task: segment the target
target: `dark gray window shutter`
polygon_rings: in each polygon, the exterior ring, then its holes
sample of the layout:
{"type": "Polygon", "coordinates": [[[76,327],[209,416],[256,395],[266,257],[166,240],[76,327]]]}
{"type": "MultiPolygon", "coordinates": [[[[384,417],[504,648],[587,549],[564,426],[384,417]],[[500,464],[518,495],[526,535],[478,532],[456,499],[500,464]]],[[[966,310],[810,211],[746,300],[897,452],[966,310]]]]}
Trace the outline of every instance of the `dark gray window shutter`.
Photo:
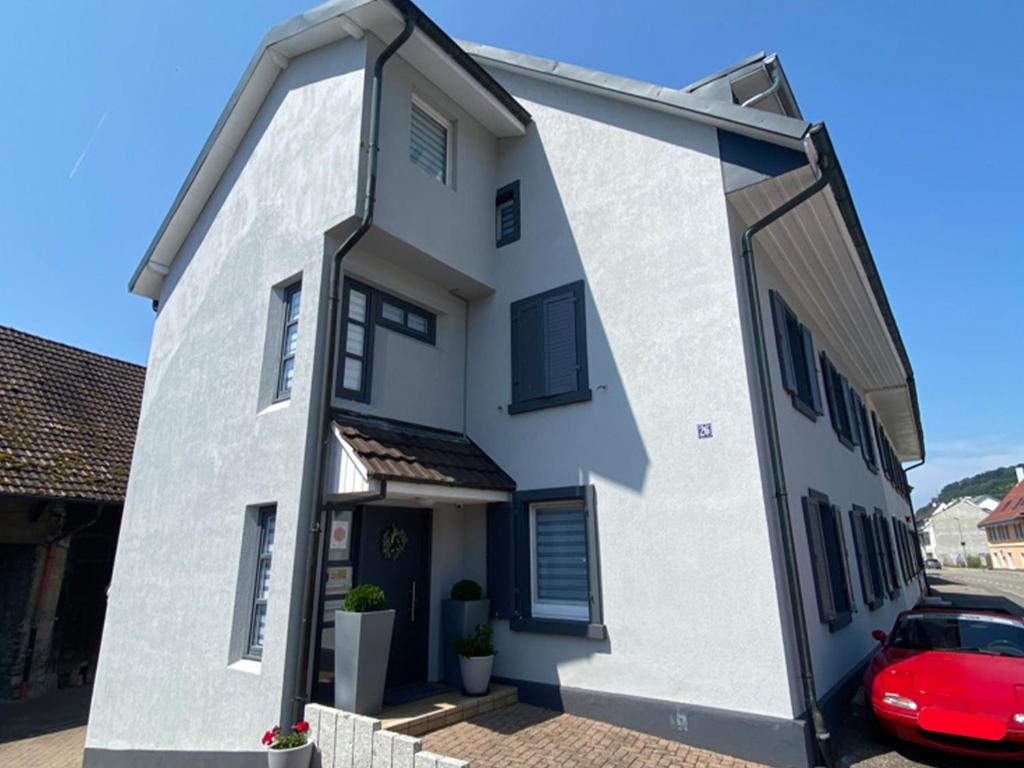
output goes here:
{"type": "Polygon", "coordinates": [[[549,297],[544,300],[544,318],[546,378],[546,396],[550,396],[578,390],[578,374],[579,376],[576,331],[576,298],[574,292],[570,290],[565,293],[549,297]]]}
{"type": "Polygon", "coordinates": [[[804,497],[802,501],[814,582],[820,620],[824,623],[830,623],[836,616],[836,611],[829,583],[828,569],[819,506],[817,501],[804,497]]]}
{"type": "Polygon", "coordinates": [[[791,393],[796,392],[796,380],[792,357],[786,325],[786,306],[776,291],[770,291],[770,298],[775,335],[779,358],[783,384],[784,388],[791,393]]]}
{"type": "Polygon", "coordinates": [[[546,380],[545,318],[544,301],[538,300],[519,302],[513,305],[512,330],[513,372],[513,402],[519,402],[545,396],[546,380]]]}
{"type": "Polygon", "coordinates": [[[852,508],[849,512],[849,519],[855,546],[855,552],[862,589],[862,595],[865,605],[870,607],[874,605],[875,599],[870,573],[870,567],[867,561],[867,547],[864,534],[862,515],[856,510],[852,508]]]}
{"type": "Polygon", "coordinates": [[[486,544],[487,564],[487,594],[490,600],[491,617],[502,619],[512,618],[515,606],[515,534],[512,505],[506,502],[488,504],[487,510],[487,540],[486,544]]]}
{"type": "Polygon", "coordinates": [[[809,378],[811,404],[815,412],[819,414],[823,414],[820,390],[817,372],[815,366],[815,358],[813,341],[811,333],[806,327],[801,326],[801,333],[804,349],[804,358],[807,363],[807,375],[809,378]]]}
{"type": "MultiPolygon", "coordinates": [[[[853,595],[850,574],[848,551],[842,523],[841,510],[836,506],[832,506],[830,510],[835,534],[838,540],[841,560],[835,564],[841,586],[841,593],[845,595],[846,601],[846,610],[857,610],[853,595]]],[[[837,602],[841,602],[837,597],[837,602]]]]}

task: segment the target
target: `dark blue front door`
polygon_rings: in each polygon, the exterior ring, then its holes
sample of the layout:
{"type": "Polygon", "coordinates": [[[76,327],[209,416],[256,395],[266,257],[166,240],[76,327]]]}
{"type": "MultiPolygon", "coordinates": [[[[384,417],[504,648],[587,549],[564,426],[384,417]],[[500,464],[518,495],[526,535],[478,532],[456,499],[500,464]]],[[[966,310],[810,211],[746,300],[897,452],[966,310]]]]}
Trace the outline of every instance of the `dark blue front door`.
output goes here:
{"type": "Polygon", "coordinates": [[[396,611],[389,661],[386,686],[392,688],[426,681],[428,672],[429,577],[431,512],[425,509],[368,506],[362,508],[357,579],[360,584],[375,584],[383,589],[388,608],[396,611]]]}

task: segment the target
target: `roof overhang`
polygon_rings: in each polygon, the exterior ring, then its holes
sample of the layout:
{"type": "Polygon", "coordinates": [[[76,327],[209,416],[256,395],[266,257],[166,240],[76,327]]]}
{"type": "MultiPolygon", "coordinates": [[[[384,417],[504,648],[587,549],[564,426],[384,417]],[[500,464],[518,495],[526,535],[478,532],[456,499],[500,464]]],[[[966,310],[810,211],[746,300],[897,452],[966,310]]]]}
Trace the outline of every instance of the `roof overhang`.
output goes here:
{"type": "Polygon", "coordinates": [[[331,0],[270,30],[261,42],[214,127],[129,283],[131,293],[158,299],[163,281],[181,246],[210,197],[278,77],[293,58],[346,38],[361,39],[367,32],[386,42],[396,37],[401,30],[405,13],[418,16],[417,29],[397,54],[441,88],[451,98],[498,137],[523,135],[531,115],[461,48],[409,0],[331,0]]]}
{"type": "Polygon", "coordinates": [[[900,461],[923,459],[925,450],[914,376],[908,356],[850,196],[849,190],[824,126],[820,123],[809,131],[805,148],[809,163],[734,190],[727,197],[746,225],[756,222],[811,185],[821,174],[819,167],[830,168],[830,185],[756,235],[756,243],[793,291],[800,309],[823,336],[836,364],[879,415],[900,461]]]}
{"type": "Polygon", "coordinates": [[[719,99],[631,79],[570,64],[466,41],[459,41],[459,45],[486,67],[523,75],[628,103],[672,114],[754,138],[769,140],[792,149],[801,149],[803,140],[811,126],[810,122],[765,110],[744,107],[719,99]]]}

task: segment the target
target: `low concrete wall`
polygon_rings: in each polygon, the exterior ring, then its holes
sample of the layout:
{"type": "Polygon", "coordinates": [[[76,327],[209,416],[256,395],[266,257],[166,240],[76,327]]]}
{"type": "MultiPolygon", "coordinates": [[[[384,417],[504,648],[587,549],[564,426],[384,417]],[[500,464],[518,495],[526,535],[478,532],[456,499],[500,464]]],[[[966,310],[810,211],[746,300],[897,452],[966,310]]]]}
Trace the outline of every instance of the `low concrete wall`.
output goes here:
{"type": "Polygon", "coordinates": [[[305,718],[310,725],[310,732],[315,743],[314,768],[470,768],[470,762],[423,751],[421,739],[382,729],[380,720],[353,714],[316,704],[308,704],[305,709],[305,718]]]}

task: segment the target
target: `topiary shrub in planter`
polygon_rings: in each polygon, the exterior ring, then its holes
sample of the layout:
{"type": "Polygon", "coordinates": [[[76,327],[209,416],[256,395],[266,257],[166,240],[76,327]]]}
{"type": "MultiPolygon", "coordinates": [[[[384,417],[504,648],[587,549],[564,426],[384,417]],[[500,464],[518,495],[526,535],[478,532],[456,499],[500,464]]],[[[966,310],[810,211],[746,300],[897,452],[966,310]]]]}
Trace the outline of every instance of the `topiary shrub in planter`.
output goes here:
{"type": "Polygon", "coordinates": [[[343,610],[335,612],[335,678],[334,707],[358,714],[371,715],[381,711],[395,615],[395,610],[386,608],[386,596],[380,588],[369,583],[353,588],[346,597],[343,610]]]}
{"type": "Polygon", "coordinates": [[[383,590],[374,584],[365,584],[356,587],[347,594],[344,603],[344,610],[356,613],[362,613],[385,610],[386,600],[383,590]]]}
{"type": "Polygon", "coordinates": [[[451,590],[451,599],[442,600],[442,641],[445,683],[453,687],[462,688],[461,667],[453,646],[456,638],[471,634],[476,626],[488,622],[489,616],[489,600],[483,598],[483,590],[478,582],[468,579],[464,579],[455,583],[451,590]]]}
{"type": "Polygon", "coordinates": [[[488,624],[483,623],[476,626],[472,634],[457,638],[453,647],[459,658],[464,692],[469,695],[482,695],[487,692],[496,651],[493,645],[493,628],[488,624]]]}
{"type": "Polygon", "coordinates": [[[451,592],[451,599],[458,601],[472,601],[481,600],[483,595],[482,587],[475,581],[468,579],[457,581],[453,586],[451,592]]]}

